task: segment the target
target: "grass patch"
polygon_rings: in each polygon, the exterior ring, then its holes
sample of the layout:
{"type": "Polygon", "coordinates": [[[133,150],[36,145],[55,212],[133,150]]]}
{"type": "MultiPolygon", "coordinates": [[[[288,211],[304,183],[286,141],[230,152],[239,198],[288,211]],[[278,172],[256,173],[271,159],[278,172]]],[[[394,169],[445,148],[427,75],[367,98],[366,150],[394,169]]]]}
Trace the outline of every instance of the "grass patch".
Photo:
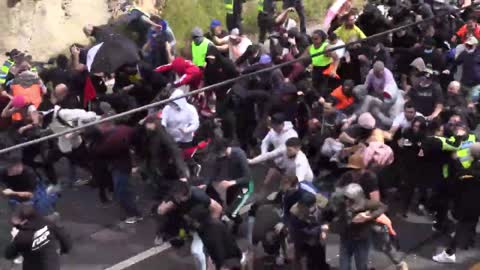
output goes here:
{"type": "MultiPolygon", "coordinates": [[[[218,19],[225,24],[225,17],[224,0],[178,0],[176,1],[168,1],[162,13],[169,23],[176,35],[179,48],[188,47],[188,43],[190,38],[190,33],[194,26],[198,26],[207,31],[211,20],[218,19]]],[[[308,24],[320,24],[325,13],[328,7],[334,0],[304,0],[305,10],[308,24]]],[[[248,34],[254,34],[258,32],[257,21],[257,0],[250,0],[243,4],[243,24],[244,32],[248,34]]],[[[354,0],[354,6],[358,7],[362,5],[363,0],[354,0]]],[[[277,3],[277,10],[281,10],[281,1],[277,3]]]]}

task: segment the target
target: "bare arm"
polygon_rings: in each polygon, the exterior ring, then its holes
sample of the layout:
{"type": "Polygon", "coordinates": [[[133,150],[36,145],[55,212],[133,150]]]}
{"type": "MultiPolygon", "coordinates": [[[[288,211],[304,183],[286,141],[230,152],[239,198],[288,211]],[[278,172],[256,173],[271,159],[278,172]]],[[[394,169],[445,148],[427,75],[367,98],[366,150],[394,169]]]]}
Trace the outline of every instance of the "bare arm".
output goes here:
{"type": "Polygon", "coordinates": [[[217,219],[219,219],[220,218],[223,211],[223,210],[222,206],[219,203],[212,199],[210,199],[210,204],[209,208],[210,212],[212,218],[217,219]]]}
{"type": "Polygon", "coordinates": [[[340,142],[350,144],[355,144],[356,142],[356,140],[348,135],[346,132],[342,132],[339,137],[340,142]]]}

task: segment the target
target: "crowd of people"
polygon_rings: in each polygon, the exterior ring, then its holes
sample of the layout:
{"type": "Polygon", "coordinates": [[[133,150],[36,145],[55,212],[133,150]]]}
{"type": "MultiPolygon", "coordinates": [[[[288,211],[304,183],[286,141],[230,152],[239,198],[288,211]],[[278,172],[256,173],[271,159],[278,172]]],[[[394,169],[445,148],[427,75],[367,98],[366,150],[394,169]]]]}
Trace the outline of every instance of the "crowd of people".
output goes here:
{"type": "Polygon", "coordinates": [[[182,57],[174,35],[175,26],[156,15],[147,13],[128,1],[115,10],[119,15],[107,25],[97,26],[87,25],[83,30],[93,44],[71,46],[70,57],[61,54],[48,64],[39,65],[27,53],[14,49],[7,53],[8,59],[0,69],[1,97],[1,149],[91,123],[165,98],[170,101],[156,107],[2,154],[0,159],[2,192],[12,211],[12,242],[7,246],[6,257],[23,263],[25,270],[45,270],[60,269],[57,250],[68,252],[71,245],[61,226],[55,206],[63,191],[74,186],[89,185],[97,189],[101,203],[117,202],[124,211],[126,224],[134,224],[151,215],[156,221],[155,245],[170,242],[175,248],[190,243],[196,269],[246,269],[254,260],[256,247],[261,245],[265,254],[261,262],[269,267],[290,263],[294,269],[317,270],[330,269],[325,253],[328,234],[333,233],[340,235],[339,270],[351,270],[353,258],[357,270],[368,270],[371,244],[384,253],[398,269],[409,269],[399,248],[401,240],[391,219],[394,214],[406,219],[413,211],[432,220],[432,229],[450,236],[445,250],[431,258],[438,263],[455,263],[457,249],[473,248],[480,207],[475,201],[480,194],[480,144],[478,140],[480,81],[480,61],[478,12],[473,5],[416,0],[367,2],[361,11],[353,7],[350,0],[336,0],[328,10],[323,23],[308,36],[303,0],[284,0],[280,10],[273,0],[258,0],[258,43],[242,32],[242,0],[226,0],[226,30],[218,18],[212,20],[207,30],[197,26],[191,30],[191,50],[182,57]],[[138,205],[131,177],[138,174],[151,189],[152,209],[138,205]],[[245,223],[248,251],[241,251],[235,240],[245,223]],[[64,157],[69,163],[68,175],[62,178],[54,164],[64,157]],[[267,174],[256,182],[258,163],[268,168],[267,174]],[[186,97],[188,92],[213,85],[211,90],[186,97]],[[414,22],[419,23],[384,35],[375,35],[414,22]],[[262,72],[258,71],[296,59],[292,64],[262,72]],[[78,166],[89,172],[87,178],[78,173],[78,166]],[[398,202],[399,207],[386,208],[391,201],[398,202]],[[301,21],[298,25],[291,13],[295,11],[301,21]],[[241,76],[234,82],[217,84],[241,76]],[[293,246],[293,256],[287,252],[293,246]]]}

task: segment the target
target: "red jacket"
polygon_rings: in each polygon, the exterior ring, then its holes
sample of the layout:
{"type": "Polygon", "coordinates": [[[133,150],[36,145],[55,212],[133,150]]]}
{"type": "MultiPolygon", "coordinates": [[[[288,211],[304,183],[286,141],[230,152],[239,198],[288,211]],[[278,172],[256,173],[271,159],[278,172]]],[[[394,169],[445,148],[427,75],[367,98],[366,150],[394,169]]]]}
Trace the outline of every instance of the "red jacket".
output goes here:
{"type": "Polygon", "coordinates": [[[173,70],[180,78],[174,82],[174,86],[177,87],[184,85],[189,85],[191,90],[198,89],[202,81],[203,77],[203,73],[201,69],[193,64],[192,62],[184,59],[180,57],[176,57],[172,63],[164,65],[158,67],[153,71],[158,72],[162,72],[169,71],[173,70]]]}

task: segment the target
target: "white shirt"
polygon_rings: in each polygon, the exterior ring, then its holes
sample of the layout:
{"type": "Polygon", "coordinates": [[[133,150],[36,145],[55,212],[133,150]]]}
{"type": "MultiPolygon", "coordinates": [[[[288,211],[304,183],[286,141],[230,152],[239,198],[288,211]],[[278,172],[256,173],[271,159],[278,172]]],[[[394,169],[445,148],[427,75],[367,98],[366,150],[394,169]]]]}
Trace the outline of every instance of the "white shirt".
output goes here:
{"type": "MultiPolygon", "coordinates": [[[[338,49],[333,52],[334,53],[337,55],[338,59],[344,58],[346,51],[345,47],[342,48],[338,49]]],[[[333,43],[334,44],[329,44],[326,49],[333,48],[345,45],[345,43],[340,39],[338,39],[337,42],[333,43]]]]}
{"type": "Polygon", "coordinates": [[[242,36],[239,44],[234,45],[231,43],[230,42],[229,49],[229,55],[230,59],[234,62],[242,55],[246,52],[247,48],[252,44],[251,40],[246,37],[242,36]]]}
{"type": "MultiPolygon", "coordinates": [[[[402,130],[410,127],[412,122],[413,121],[408,121],[405,116],[405,113],[403,112],[396,116],[392,124],[392,128],[399,128],[402,130]]],[[[416,113],[415,117],[420,116],[424,117],[422,116],[424,115],[416,111],[416,113]]]]}
{"type": "Polygon", "coordinates": [[[274,160],[279,169],[281,169],[285,175],[295,175],[299,181],[313,181],[314,176],[308,160],[305,154],[301,151],[299,151],[294,159],[289,158],[287,155],[287,151],[285,147],[283,148],[260,155],[251,160],[250,159],[250,164],[258,164],[264,162],[268,160],[274,160]]]}

